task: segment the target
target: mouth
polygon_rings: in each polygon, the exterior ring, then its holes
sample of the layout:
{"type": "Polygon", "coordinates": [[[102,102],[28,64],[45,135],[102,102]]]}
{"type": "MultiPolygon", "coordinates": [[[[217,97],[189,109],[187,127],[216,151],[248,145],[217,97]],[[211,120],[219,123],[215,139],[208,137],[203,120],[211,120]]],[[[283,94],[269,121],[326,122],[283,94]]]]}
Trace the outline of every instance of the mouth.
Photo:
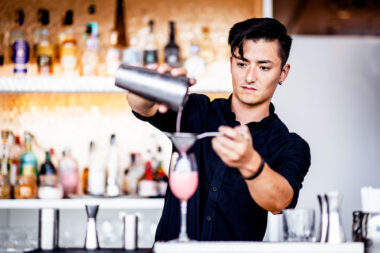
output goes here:
{"type": "Polygon", "coordinates": [[[257,90],[257,89],[251,86],[248,86],[244,85],[240,87],[245,91],[250,92],[256,92],[257,90]]]}

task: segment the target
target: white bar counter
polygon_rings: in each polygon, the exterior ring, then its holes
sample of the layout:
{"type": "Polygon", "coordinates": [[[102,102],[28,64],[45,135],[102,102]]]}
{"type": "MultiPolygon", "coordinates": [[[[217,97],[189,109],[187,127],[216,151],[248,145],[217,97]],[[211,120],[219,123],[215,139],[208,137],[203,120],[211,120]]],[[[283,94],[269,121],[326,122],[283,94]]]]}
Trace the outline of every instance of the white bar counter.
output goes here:
{"type": "Polygon", "coordinates": [[[101,209],[162,209],[164,204],[164,198],[145,198],[129,197],[107,198],[93,198],[87,197],[89,198],[58,199],[22,199],[0,200],[0,209],[35,209],[46,208],[69,209],[83,209],[85,205],[100,205],[101,209]]]}
{"type": "Polygon", "coordinates": [[[194,242],[186,243],[164,242],[157,242],[154,247],[153,252],[158,253],[202,253],[276,253],[364,253],[364,244],[357,242],[350,242],[341,244],[313,243],[289,243],[281,242],[277,243],[261,242],[194,242]]]}

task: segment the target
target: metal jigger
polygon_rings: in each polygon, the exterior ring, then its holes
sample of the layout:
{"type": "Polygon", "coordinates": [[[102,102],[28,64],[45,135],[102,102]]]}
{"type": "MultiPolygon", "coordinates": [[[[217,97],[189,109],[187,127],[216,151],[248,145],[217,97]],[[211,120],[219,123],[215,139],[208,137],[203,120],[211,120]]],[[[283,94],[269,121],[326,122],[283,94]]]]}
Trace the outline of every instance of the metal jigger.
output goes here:
{"type": "Polygon", "coordinates": [[[98,249],[99,248],[99,244],[97,232],[96,227],[96,216],[98,211],[99,205],[86,205],[87,221],[87,228],[85,240],[84,248],[90,250],[98,249]]]}

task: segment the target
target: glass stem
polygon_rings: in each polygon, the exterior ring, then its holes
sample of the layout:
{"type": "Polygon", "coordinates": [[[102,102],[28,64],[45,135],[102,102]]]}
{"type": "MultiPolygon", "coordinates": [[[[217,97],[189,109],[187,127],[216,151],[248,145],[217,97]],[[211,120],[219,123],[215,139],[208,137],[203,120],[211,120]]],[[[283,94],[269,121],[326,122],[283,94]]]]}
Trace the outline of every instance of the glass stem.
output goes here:
{"type": "Polygon", "coordinates": [[[187,202],[186,200],[182,200],[180,206],[181,204],[181,226],[180,230],[179,241],[185,242],[191,240],[188,238],[187,231],[187,202]]]}

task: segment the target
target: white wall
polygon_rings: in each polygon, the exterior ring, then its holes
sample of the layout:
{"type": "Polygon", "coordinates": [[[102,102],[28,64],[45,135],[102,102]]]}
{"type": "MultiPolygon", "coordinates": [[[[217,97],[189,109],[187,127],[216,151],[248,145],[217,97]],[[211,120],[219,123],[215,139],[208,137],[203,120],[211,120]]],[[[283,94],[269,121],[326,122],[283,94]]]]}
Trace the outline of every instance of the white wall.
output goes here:
{"type": "Polygon", "coordinates": [[[368,186],[380,187],[380,133],[379,129],[380,113],[380,38],[370,37],[326,37],[294,36],[294,41],[289,62],[291,66],[291,70],[287,80],[277,89],[274,101],[277,113],[287,125],[291,131],[298,133],[309,143],[311,150],[312,163],[300,194],[298,207],[314,208],[319,212],[316,195],[328,191],[337,190],[343,194],[342,216],[347,238],[351,240],[352,211],[361,208],[360,187],[368,186]]]}

